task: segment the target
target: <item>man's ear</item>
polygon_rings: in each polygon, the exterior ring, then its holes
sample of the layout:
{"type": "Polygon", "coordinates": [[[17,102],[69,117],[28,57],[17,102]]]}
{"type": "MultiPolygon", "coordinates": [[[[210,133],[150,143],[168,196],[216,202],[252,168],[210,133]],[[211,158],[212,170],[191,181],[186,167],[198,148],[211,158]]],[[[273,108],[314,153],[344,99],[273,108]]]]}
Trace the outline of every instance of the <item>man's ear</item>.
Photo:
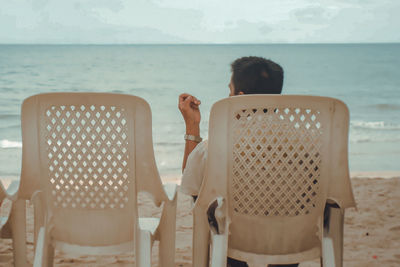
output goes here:
{"type": "Polygon", "coordinates": [[[241,91],[237,94],[239,95],[243,95],[245,94],[241,91]]]}

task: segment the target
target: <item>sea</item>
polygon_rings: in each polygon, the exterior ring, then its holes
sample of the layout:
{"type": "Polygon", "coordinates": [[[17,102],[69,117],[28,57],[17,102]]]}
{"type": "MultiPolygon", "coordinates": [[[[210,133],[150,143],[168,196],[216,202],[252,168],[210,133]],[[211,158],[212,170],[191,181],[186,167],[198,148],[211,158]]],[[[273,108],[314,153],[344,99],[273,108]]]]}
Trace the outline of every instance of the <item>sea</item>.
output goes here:
{"type": "Polygon", "coordinates": [[[354,172],[387,171],[400,171],[400,44],[279,44],[247,45],[236,45],[0,45],[0,177],[19,177],[21,165],[21,135],[20,114],[21,104],[24,99],[32,95],[45,92],[106,92],[130,94],[142,97],[150,104],[152,112],[153,138],[156,161],[161,176],[180,176],[184,145],[183,137],[185,129],[183,120],[177,107],[179,94],[186,92],[194,95],[201,100],[201,135],[207,139],[209,113],[212,104],[229,95],[230,65],[236,58],[244,56],[261,56],[279,63],[285,69],[283,93],[326,96],[339,98],[349,106],[351,116],[349,146],[350,170],[354,172]]]}

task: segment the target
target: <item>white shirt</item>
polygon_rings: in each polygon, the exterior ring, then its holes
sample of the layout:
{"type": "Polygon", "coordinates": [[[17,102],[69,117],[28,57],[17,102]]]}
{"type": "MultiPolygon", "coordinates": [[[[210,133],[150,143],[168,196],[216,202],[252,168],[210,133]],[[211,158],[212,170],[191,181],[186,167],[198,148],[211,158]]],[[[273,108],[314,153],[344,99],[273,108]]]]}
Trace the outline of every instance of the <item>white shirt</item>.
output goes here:
{"type": "Polygon", "coordinates": [[[186,166],[183,172],[180,188],[181,192],[188,195],[196,196],[198,195],[203,181],[206,162],[208,149],[208,140],[203,140],[205,141],[200,142],[188,156],[186,166]]]}

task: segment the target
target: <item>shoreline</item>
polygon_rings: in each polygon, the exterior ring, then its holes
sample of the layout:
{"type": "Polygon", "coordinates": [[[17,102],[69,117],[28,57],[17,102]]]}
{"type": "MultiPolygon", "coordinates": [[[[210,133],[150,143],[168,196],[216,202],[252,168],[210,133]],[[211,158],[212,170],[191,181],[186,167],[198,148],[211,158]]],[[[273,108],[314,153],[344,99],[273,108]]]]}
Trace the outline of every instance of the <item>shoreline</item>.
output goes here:
{"type": "Polygon", "coordinates": [[[361,171],[354,171],[350,172],[350,177],[353,178],[386,178],[384,179],[396,178],[400,177],[400,171],[367,171],[369,172],[361,171]]]}

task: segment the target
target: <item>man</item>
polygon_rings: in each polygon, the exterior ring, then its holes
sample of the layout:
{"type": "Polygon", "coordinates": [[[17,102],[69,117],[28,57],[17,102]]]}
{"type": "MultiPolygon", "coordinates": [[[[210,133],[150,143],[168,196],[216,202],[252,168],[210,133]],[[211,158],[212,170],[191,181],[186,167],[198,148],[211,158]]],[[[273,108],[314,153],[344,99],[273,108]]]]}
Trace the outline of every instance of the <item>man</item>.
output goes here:
{"type": "MultiPolygon", "coordinates": [[[[179,107],[185,122],[186,127],[185,144],[185,148],[182,166],[183,175],[181,186],[181,190],[185,193],[193,196],[197,196],[202,182],[207,152],[207,141],[201,142],[199,125],[201,117],[199,108],[200,102],[197,98],[188,94],[181,94],[179,97],[179,107]]],[[[270,60],[259,57],[243,57],[234,61],[231,65],[231,69],[232,73],[231,80],[228,86],[230,90],[229,96],[249,94],[281,94],[283,83],[283,71],[282,67],[270,60]]]]}
{"type": "MultiPolygon", "coordinates": [[[[181,94],[179,97],[179,109],[184,119],[186,127],[185,141],[185,147],[182,168],[183,173],[181,187],[181,191],[196,198],[200,189],[203,179],[207,153],[207,141],[202,141],[200,134],[200,128],[199,126],[201,117],[199,108],[200,102],[196,97],[188,94],[181,94]]],[[[230,92],[229,96],[251,94],[281,94],[283,83],[283,70],[281,66],[270,60],[259,57],[243,57],[234,61],[231,65],[232,76],[229,85],[230,92]]],[[[228,266],[247,266],[246,263],[234,260],[228,258],[228,266]]],[[[292,265],[278,265],[281,266],[297,266],[297,263],[292,265]]],[[[276,265],[269,265],[270,267],[276,265]]]]}

